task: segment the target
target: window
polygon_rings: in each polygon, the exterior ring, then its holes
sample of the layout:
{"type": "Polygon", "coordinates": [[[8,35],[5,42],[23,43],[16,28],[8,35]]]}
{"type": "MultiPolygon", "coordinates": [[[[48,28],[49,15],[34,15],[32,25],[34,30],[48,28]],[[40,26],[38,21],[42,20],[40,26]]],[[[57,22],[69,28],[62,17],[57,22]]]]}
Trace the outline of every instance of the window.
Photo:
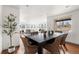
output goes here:
{"type": "Polygon", "coordinates": [[[71,30],[72,21],[69,17],[69,19],[57,20],[55,21],[56,25],[55,31],[62,32],[67,32],[71,30]]]}

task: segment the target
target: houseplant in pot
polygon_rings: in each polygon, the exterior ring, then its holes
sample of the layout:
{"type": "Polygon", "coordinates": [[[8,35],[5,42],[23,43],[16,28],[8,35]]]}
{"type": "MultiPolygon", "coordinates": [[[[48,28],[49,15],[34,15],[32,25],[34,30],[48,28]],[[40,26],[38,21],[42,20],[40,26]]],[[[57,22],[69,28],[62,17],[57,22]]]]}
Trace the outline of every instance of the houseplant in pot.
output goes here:
{"type": "Polygon", "coordinates": [[[9,14],[6,18],[6,19],[3,24],[3,32],[7,34],[10,38],[10,46],[8,50],[10,52],[12,52],[12,49],[15,47],[13,46],[12,45],[12,36],[14,31],[15,31],[17,24],[15,20],[16,18],[16,16],[12,14],[9,14]]]}

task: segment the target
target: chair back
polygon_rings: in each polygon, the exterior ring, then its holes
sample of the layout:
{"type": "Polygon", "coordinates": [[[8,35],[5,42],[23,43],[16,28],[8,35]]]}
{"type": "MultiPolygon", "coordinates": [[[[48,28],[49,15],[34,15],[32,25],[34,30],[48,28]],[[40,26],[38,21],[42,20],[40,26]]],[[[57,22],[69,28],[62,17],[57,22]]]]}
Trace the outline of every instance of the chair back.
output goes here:
{"type": "Polygon", "coordinates": [[[51,52],[52,53],[57,54],[55,53],[59,54],[60,52],[60,46],[58,45],[60,45],[62,40],[66,38],[67,34],[64,34],[59,36],[55,38],[54,37],[55,41],[50,44],[44,46],[44,48],[51,52]]]}
{"type": "Polygon", "coordinates": [[[68,34],[68,33],[64,34],[63,33],[62,37],[60,45],[66,44],[65,43],[66,38],[68,34]]]}
{"type": "Polygon", "coordinates": [[[61,42],[62,36],[61,35],[57,37],[56,37],[54,42],[51,44],[52,48],[50,51],[55,54],[60,54],[59,48],[60,50],[59,45],[61,42]]]}
{"type": "Polygon", "coordinates": [[[31,54],[32,54],[36,53],[37,49],[37,47],[30,44],[30,43],[27,37],[21,37],[22,41],[24,45],[25,50],[25,54],[28,54],[26,53],[31,54]]]}
{"type": "Polygon", "coordinates": [[[56,37],[55,42],[53,42],[57,45],[59,45],[60,44],[63,37],[62,36],[61,34],[60,36],[56,37]]]}
{"type": "Polygon", "coordinates": [[[24,45],[24,47],[30,46],[29,45],[29,43],[27,38],[25,37],[21,37],[22,41],[24,45]]]}
{"type": "Polygon", "coordinates": [[[55,45],[53,44],[58,45],[66,43],[65,42],[65,40],[68,34],[65,34],[61,35],[55,38],[55,41],[51,44],[55,45]]]}

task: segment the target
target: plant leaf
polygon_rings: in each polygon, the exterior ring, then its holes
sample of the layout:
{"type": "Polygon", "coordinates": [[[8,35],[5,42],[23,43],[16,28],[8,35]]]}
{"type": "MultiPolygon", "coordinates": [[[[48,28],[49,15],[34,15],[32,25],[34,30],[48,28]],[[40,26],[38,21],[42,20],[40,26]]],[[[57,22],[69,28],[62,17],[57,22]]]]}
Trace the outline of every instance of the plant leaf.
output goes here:
{"type": "Polygon", "coordinates": [[[7,30],[3,30],[4,33],[8,33],[7,30]]]}

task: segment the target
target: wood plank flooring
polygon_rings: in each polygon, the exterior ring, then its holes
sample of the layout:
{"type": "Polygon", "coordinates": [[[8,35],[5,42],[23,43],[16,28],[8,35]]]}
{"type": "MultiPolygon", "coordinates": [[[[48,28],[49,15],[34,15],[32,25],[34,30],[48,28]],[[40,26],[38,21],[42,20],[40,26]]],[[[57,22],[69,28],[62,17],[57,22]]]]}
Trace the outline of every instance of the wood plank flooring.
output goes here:
{"type": "MultiPolygon", "coordinates": [[[[79,54],[79,45],[77,44],[72,43],[68,42],[66,42],[66,45],[65,43],[67,50],[67,52],[64,48],[66,54],[79,54]]],[[[20,47],[18,47],[15,53],[12,54],[24,54],[24,50],[25,52],[24,47],[22,41],[20,43],[20,47]]],[[[50,54],[50,52],[45,49],[43,49],[43,54],[50,54]]],[[[7,48],[5,51],[4,49],[2,54],[10,54],[7,52],[7,48]]],[[[61,49],[60,52],[62,54],[64,54],[61,49]]],[[[36,54],[37,54],[37,53],[36,52],[36,54]]]]}
{"type": "Polygon", "coordinates": [[[79,54],[79,45],[77,44],[72,43],[68,42],[65,43],[67,44],[65,44],[67,48],[67,52],[71,54],[79,54]]]}

